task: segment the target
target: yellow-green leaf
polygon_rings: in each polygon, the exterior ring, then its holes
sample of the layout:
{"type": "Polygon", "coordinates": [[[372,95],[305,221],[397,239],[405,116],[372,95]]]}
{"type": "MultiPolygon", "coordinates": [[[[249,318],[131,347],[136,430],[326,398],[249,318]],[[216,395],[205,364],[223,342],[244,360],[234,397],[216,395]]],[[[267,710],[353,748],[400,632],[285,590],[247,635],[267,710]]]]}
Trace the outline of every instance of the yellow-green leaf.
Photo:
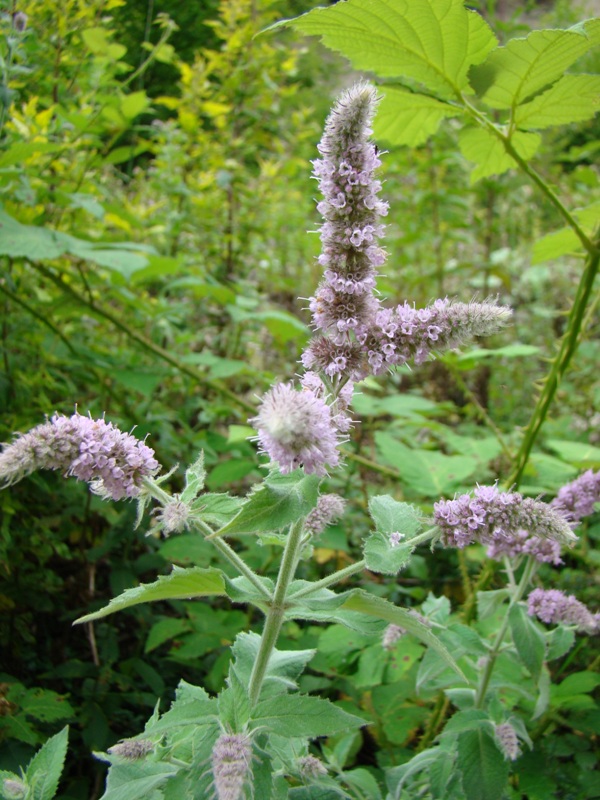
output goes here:
{"type": "Polygon", "coordinates": [[[567,124],[592,118],[600,108],[600,75],[566,75],[549,89],[529,102],[517,107],[515,114],[515,123],[519,127],[543,129],[551,126],[567,124]]]}
{"type": "MultiPolygon", "coordinates": [[[[476,165],[471,174],[471,183],[488,176],[501,174],[510,169],[515,168],[516,163],[512,156],[506,151],[503,141],[492,133],[482,128],[467,128],[461,132],[459,139],[459,146],[462,153],[468,160],[473,161],[476,165]]],[[[533,156],[540,144],[541,138],[538,134],[516,131],[511,140],[513,146],[517,152],[523,159],[527,160],[533,156]]]]}
{"type": "Polygon", "coordinates": [[[394,88],[386,88],[374,122],[374,130],[376,138],[397,145],[417,146],[424,143],[437,129],[442,119],[460,113],[460,109],[428,96],[394,88]]]}

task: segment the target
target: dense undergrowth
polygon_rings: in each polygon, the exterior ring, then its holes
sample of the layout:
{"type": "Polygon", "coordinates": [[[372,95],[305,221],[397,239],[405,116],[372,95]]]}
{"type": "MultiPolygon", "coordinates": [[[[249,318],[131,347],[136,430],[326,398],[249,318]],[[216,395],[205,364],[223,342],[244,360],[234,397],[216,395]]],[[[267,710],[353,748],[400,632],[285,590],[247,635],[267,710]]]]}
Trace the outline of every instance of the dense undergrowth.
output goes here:
{"type": "MultiPolygon", "coordinates": [[[[332,97],[352,80],[345,60],[289,29],[254,36],[276,20],[306,12],[314,3],[229,0],[204,5],[202,24],[183,17],[179,24],[130,0],[27,0],[3,6],[0,181],[1,439],[29,429],[53,412],[101,415],[149,442],[165,469],[191,462],[204,450],[208,490],[242,495],[265,476],[248,421],[268,387],[299,372],[298,359],[311,334],[306,300],[319,282],[317,219],[310,165],[332,97]]],[[[330,526],[314,544],[314,558],[301,563],[299,578],[312,581],[354,562],[370,529],[369,498],[386,492],[431,514],[435,500],[499,480],[531,497],[550,496],[585,469],[600,469],[597,288],[576,335],[578,347],[560,381],[530,452],[522,461],[522,431],[529,426],[543,379],[559,347],[584,264],[552,202],[513,170],[473,178],[457,122],[449,120],[433,135],[404,144],[375,124],[386,153],[381,173],[390,207],[385,244],[389,255],[377,288],[391,302],[424,305],[437,297],[498,297],[515,311],[510,329],[415,368],[364,380],[352,406],[357,423],[344,447],[345,468],[326,479],[324,491],[340,493],[348,501],[344,522],[330,526]]],[[[0,643],[0,769],[18,771],[49,736],[70,724],[70,754],[58,796],[75,800],[101,796],[106,766],[90,756],[141,730],[159,697],[166,708],[181,678],[217,693],[228,675],[231,645],[239,631],[261,631],[262,614],[226,599],[158,601],[73,629],[71,622],[124,590],[168,572],[169,564],[223,568],[210,544],[190,531],[163,539],[152,516],[136,531],[133,503],[107,504],[81,484],[44,471],[0,494],[0,643]]],[[[318,650],[299,685],[372,723],[362,730],[330,736],[322,747],[340,771],[366,767],[374,776],[428,748],[454,710],[441,684],[417,695],[415,687],[424,645],[411,637],[395,650],[341,625],[285,622],[278,648],[318,650]]],[[[529,728],[535,749],[525,748],[510,797],[586,800],[600,796],[597,746],[600,712],[593,698],[598,660],[593,637],[578,636],[576,646],[550,663],[554,687],[546,709],[529,728]]],[[[359,582],[377,596],[427,613],[441,625],[475,619],[478,592],[502,588],[502,567],[477,546],[464,550],[421,550],[395,578],[368,571],[359,582]]],[[[590,236],[598,220],[598,121],[587,120],[545,132],[535,167],[569,209],[584,208],[577,218],[590,236]]],[[[540,580],[596,607],[600,524],[592,515],[578,530],[580,540],[559,569],[542,564],[540,580]]],[[[267,536],[236,543],[250,567],[262,575],[276,577],[282,543],[267,536]]],[[[504,39],[525,35],[524,8],[499,18],[491,4],[476,4],[504,39]]],[[[568,26],[582,17],[562,4],[532,16],[535,27],[568,26]]],[[[578,72],[594,72],[595,51],[578,61],[578,72]]],[[[175,491],[184,488],[181,471],[170,478],[175,491]]]]}

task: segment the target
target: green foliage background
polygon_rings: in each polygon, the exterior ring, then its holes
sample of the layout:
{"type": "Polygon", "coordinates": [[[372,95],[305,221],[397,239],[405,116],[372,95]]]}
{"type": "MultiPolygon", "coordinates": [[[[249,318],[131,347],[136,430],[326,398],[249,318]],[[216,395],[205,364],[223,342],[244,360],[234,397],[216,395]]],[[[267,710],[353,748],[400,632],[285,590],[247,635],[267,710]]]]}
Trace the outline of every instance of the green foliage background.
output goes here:
{"type": "MultiPolygon", "coordinates": [[[[164,467],[190,463],[204,448],[210,489],[240,493],[262,475],[247,425],[257,398],[273,381],[290,377],[309,333],[303,301],[318,283],[316,222],[310,164],[331,99],[350,78],[347,62],[288,30],[253,37],[274,21],[307,11],[314,3],[236,0],[152,5],[128,0],[27,0],[3,5],[2,149],[0,153],[0,303],[1,311],[0,439],[28,429],[54,411],[100,414],[148,439],[164,467]],[[27,30],[15,37],[11,14],[27,13],[27,30]]],[[[317,544],[314,561],[305,563],[306,578],[348,563],[367,530],[369,493],[387,491],[428,511],[437,497],[504,476],[532,410],[535,384],[554,353],[582,267],[552,206],[510,171],[473,178],[464,142],[451,122],[429,138],[391,146],[383,161],[390,208],[387,243],[390,254],[380,289],[391,300],[425,303],[437,296],[498,294],[516,310],[510,336],[364,386],[354,405],[359,422],[348,445],[345,477],[330,483],[349,500],[351,524],[330,529],[317,544]]],[[[165,540],[135,532],[132,506],[104,504],[81,485],[44,472],[0,494],[0,646],[5,655],[0,676],[0,768],[13,770],[68,721],[73,726],[62,798],[92,798],[101,795],[103,768],[88,755],[141,728],[158,696],[169,700],[180,676],[216,692],[222,685],[234,635],[259,623],[249,611],[220,602],[178,601],[139,607],[72,631],[70,621],[141,581],[149,582],[171,563],[211,567],[212,553],[205,543],[188,534],[165,540]]],[[[434,716],[445,715],[441,693],[415,699],[420,643],[383,657],[378,643],[335,625],[302,627],[289,623],[283,640],[289,648],[318,648],[301,688],[344,701],[344,709],[375,720],[368,730],[326,741],[341,766],[393,764],[409,757],[434,716]]],[[[522,479],[524,493],[553,492],[582,469],[600,466],[597,305],[586,319],[586,335],[522,479]]],[[[552,735],[525,763],[521,779],[531,800],[551,796],[552,786],[568,787],[556,797],[592,798],[599,709],[557,703],[558,713],[543,722],[552,735]],[[548,766],[541,778],[536,758],[541,752],[548,766]]],[[[495,587],[493,567],[478,553],[416,558],[396,582],[371,577],[377,595],[420,604],[431,590],[440,600],[440,620],[447,620],[446,598],[472,614],[475,586],[495,587]]],[[[538,170],[557,184],[568,207],[590,208],[598,190],[598,125],[587,121],[544,134],[537,157],[538,170]]],[[[592,524],[560,573],[546,569],[547,580],[593,604],[596,593],[600,526],[592,524]]],[[[511,14],[481,2],[480,9],[508,39],[533,25],[572,24],[579,19],[566,3],[551,9],[511,7],[511,14]]],[[[243,539],[251,565],[268,573],[280,545],[243,539]]],[[[557,663],[557,677],[576,674],[593,660],[587,641],[557,663]]],[[[594,71],[597,54],[577,64],[580,71],[594,71]]],[[[581,224],[595,225],[598,209],[593,205],[581,224]]]]}

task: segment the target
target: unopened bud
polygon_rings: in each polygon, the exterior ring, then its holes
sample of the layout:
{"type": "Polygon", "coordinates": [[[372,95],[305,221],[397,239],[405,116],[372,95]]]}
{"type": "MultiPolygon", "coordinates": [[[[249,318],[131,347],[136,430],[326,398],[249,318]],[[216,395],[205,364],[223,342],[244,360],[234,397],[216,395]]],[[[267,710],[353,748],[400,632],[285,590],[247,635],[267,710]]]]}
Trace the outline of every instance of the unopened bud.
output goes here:
{"type": "Polygon", "coordinates": [[[27,26],[27,22],[28,20],[27,15],[23,12],[18,12],[13,15],[13,27],[16,31],[20,33],[24,32],[27,26]]]}
{"type": "Polygon", "coordinates": [[[497,743],[506,759],[513,761],[517,759],[521,752],[516,732],[510,723],[506,722],[496,726],[495,731],[497,743]]]}
{"type": "Polygon", "coordinates": [[[312,755],[308,755],[298,759],[297,764],[299,773],[303,779],[314,780],[327,774],[327,770],[324,764],[319,759],[312,755]]]}
{"type": "Polygon", "coordinates": [[[143,758],[154,749],[154,744],[152,741],[143,739],[140,740],[130,739],[121,741],[107,750],[109,753],[129,760],[139,760],[143,758]]]}
{"type": "Polygon", "coordinates": [[[27,795],[27,787],[22,781],[13,779],[5,779],[2,786],[3,792],[3,796],[12,800],[19,800],[27,795]]]}

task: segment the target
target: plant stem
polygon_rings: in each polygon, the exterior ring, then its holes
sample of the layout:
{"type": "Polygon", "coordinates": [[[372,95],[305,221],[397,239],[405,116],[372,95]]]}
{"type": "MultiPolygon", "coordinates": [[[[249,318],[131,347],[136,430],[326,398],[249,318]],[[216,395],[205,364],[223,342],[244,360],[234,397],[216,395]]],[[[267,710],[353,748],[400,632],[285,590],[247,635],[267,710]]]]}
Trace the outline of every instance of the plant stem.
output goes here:
{"type": "Polygon", "coordinates": [[[519,602],[523,595],[530,581],[536,566],[535,559],[529,555],[525,564],[521,579],[512,596],[501,626],[497,633],[493,646],[487,658],[485,668],[481,677],[476,693],[474,705],[475,708],[482,708],[498,654],[509,626],[509,613],[512,606],[519,602]]]}
{"type": "Polygon", "coordinates": [[[552,403],[559,385],[577,348],[582,325],[600,263],[600,252],[597,248],[586,257],[585,269],[581,277],[567,323],[567,328],[561,342],[560,348],[544,381],[543,387],[525,432],[518,452],[516,456],[515,466],[508,480],[508,485],[518,486],[531,453],[532,449],[552,403]]]}
{"type": "Polygon", "coordinates": [[[250,704],[252,708],[258,701],[270,658],[277,641],[283,621],[286,608],[286,598],[289,585],[293,578],[303,531],[303,518],[291,525],[288,537],[282,558],[276,585],[266,618],[258,654],[251,674],[248,688],[250,704]]]}
{"type": "Polygon", "coordinates": [[[324,588],[334,585],[348,577],[365,569],[367,563],[363,560],[361,560],[339,570],[324,578],[300,589],[290,594],[289,599],[293,600],[310,595],[324,588]]]}

